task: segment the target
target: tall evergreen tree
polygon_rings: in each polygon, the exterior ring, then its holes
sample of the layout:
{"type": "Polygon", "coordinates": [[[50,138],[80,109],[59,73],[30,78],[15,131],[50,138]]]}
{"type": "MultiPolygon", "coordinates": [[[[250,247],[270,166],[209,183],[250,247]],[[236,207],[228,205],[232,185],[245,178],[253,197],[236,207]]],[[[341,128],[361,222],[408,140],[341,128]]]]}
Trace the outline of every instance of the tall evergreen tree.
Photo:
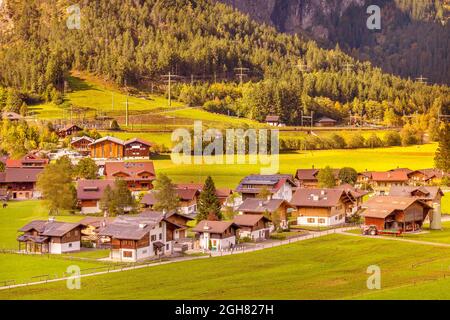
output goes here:
{"type": "Polygon", "coordinates": [[[444,124],[440,131],[439,141],[439,145],[437,150],[435,154],[435,164],[436,168],[444,170],[446,172],[450,172],[450,124],[444,124]]]}
{"type": "Polygon", "coordinates": [[[197,221],[200,221],[208,219],[208,216],[212,214],[216,216],[220,220],[222,217],[221,210],[221,206],[218,198],[216,194],[216,190],[213,179],[209,175],[205,182],[204,187],[200,195],[198,205],[197,221]]]}

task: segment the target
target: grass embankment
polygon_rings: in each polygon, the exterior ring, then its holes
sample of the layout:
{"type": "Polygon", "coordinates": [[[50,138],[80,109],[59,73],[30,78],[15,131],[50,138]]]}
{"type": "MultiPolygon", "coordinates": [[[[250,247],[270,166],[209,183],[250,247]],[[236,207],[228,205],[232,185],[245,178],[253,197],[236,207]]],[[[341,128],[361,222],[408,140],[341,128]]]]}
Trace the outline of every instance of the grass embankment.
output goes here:
{"type": "MultiPolygon", "coordinates": [[[[369,266],[376,265],[380,267],[382,273],[380,294],[396,288],[443,277],[450,262],[450,249],[437,247],[432,250],[428,246],[374,239],[355,238],[342,235],[332,235],[250,253],[184,262],[82,279],[82,290],[68,290],[63,282],[16,289],[0,292],[0,299],[341,299],[363,297],[373,291],[367,289],[366,283],[368,275],[366,271],[369,266]]],[[[399,289],[393,298],[420,298],[422,293],[411,296],[411,291],[399,289]]]]}

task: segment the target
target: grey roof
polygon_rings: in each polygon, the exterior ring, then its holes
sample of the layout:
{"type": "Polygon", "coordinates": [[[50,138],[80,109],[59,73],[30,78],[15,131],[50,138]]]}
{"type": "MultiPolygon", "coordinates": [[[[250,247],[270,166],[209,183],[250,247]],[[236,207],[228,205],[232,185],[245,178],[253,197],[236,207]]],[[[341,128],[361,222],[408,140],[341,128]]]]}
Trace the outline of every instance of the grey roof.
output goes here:
{"type": "Polygon", "coordinates": [[[87,140],[91,142],[91,143],[95,141],[95,140],[87,136],[82,136],[80,137],[73,137],[71,140],[71,144],[72,144],[84,139],[85,140],[87,140]]]}
{"type": "Polygon", "coordinates": [[[413,196],[423,200],[431,200],[435,199],[438,194],[444,195],[441,189],[437,186],[391,186],[389,193],[390,196],[402,196],[404,197],[413,196]],[[421,193],[421,195],[418,194],[421,193]]]}
{"type": "Polygon", "coordinates": [[[70,223],[64,222],[54,221],[34,220],[18,230],[22,232],[27,232],[32,230],[36,230],[41,236],[49,236],[60,237],[79,226],[80,226],[80,223],[70,223]]]}
{"type": "Polygon", "coordinates": [[[106,136],[104,137],[94,141],[89,145],[94,145],[104,141],[111,141],[121,145],[124,145],[124,141],[120,139],[113,137],[110,136],[106,136]]]}
{"type": "Polygon", "coordinates": [[[259,213],[272,212],[278,210],[283,203],[289,205],[285,200],[281,199],[274,199],[268,200],[253,198],[246,198],[243,203],[239,206],[238,211],[247,212],[255,212],[259,213]]]}
{"type": "Polygon", "coordinates": [[[109,224],[99,232],[99,236],[109,236],[117,239],[132,240],[139,240],[146,236],[150,231],[158,222],[148,218],[142,217],[129,217],[119,216],[115,221],[109,224]]]}
{"type": "Polygon", "coordinates": [[[278,191],[285,182],[289,183],[291,186],[296,187],[296,184],[293,179],[291,175],[275,174],[277,175],[251,175],[247,176],[243,179],[242,179],[240,183],[236,189],[237,192],[248,193],[259,193],[261,189],[264,186],[270,187],[269,191],[273,193],[278,191]],[[261,187],[255,188],[250,188],[246,185],[257,185],[261,187]]]}

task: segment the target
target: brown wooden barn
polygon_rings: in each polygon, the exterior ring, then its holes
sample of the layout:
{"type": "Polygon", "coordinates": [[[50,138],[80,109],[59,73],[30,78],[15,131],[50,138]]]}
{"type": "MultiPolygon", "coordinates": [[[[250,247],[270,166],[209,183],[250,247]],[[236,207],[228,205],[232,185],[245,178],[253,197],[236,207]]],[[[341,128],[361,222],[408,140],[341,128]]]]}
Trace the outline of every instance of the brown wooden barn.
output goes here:
{"type": "Polygon", "coordinates": [[[104,159],[120,159],[124,157],[124,142],[117,138],[107,136],[93,142],[89,145],[91,158],[104,159]]]}
{"type": "Polygon", "coordinates": [[[362,214],[366,226],[375,226],[379,231],[384,230],[400,230],[403,232],[408,232],[420,230],[425,219],[432,210],[430,206],[423,201],[415,197],[395,196],[375,196],[363,204],[365,210],[362,214]]]}

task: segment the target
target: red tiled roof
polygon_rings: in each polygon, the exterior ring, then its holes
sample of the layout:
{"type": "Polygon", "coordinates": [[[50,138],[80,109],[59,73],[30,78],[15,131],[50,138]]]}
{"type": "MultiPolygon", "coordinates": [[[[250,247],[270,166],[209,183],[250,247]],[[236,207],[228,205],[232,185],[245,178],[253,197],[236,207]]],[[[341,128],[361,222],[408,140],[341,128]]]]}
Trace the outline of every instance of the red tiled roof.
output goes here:
{"type": "Polygon", "coordinates": [[[126,145],[137,142],[138,143],[152,147],[150,146],[154,145],[152,143],[142,139],[138,138],[133,138],[131,139],[126,141],[122,144],[126,145]]]}
{"type": "Polygon", "coordinates": [[[6,167],[4,172],[2,176],[0,176],[0,182],[8,183],[25,182],[33,182],[33,183],[37,181],[37,176],[42,172],[43,168],[14,168],[6,167]]]}
{"type": "Polygon", "coordinates": [[[153,162],[148,161],[146,162],[105,162],[105,173],[108,179],[115,179],[115,175],[119,173],[124,173],[129,177],[123,178],[126,180],[142,180],[141,174],[146,172],[150,174],[149,180],[155,180],[155,172],[153,162]]]}
{"type": "Polygon", "coordinates": [[[408,180],[408,176],[406,172],[401,170],[399,171],[378,172],[372,172],[372,180],[375,181],[406,181],[408,180]]]}

